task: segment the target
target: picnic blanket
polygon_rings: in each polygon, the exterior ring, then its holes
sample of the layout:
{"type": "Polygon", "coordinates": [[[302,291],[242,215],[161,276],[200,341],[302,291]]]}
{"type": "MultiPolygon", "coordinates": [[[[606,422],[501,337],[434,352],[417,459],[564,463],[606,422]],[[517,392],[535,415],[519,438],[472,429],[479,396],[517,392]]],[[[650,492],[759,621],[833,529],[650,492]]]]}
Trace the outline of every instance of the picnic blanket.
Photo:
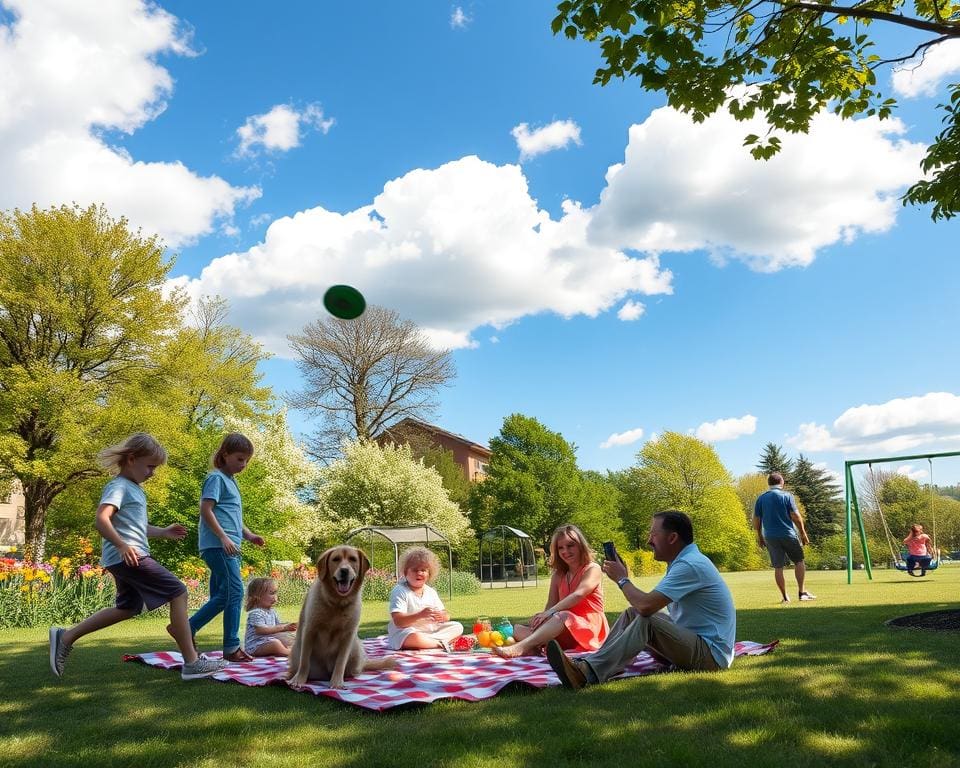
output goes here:
{"type": "MultiPolygon", "coordinates": [[[[491,698],[509,684],[521,684],[537,688],[561,685],[558,679],[543,656],[527,656],[505,660],[489,652],[447,653],[440,651],[398,652],[388,650],[385,636],[363,640],[367,656],[375,657],[393,654],[398,662],[396,669],[361,675],[347,680],[345,689],[335,690],[320,682],[310,682],[300,690],[376,711],[417,703],[423,704],[447,698],[475,701],[491,698]]],[[[251,686],[286,685],[284,678],[288,660],[278,657],[263,657],[244,663],[234,663],[211,677],[216,680],[251,686]]],[[[124,661],[133,661],[164,669],[178,669],[183,665],[180,652],[155,652],[124,656],[124,661]]],[[[624,678],[660,673],[672,669],[643,652],[617,678],[624,678]]],[[[771,651],[780,641],[765,644],[743,641],[736,643],[735,654],[757,656],[771,651]]],[[[217,657],[220,653],[208,653],[209,657],[217,657]]]]}

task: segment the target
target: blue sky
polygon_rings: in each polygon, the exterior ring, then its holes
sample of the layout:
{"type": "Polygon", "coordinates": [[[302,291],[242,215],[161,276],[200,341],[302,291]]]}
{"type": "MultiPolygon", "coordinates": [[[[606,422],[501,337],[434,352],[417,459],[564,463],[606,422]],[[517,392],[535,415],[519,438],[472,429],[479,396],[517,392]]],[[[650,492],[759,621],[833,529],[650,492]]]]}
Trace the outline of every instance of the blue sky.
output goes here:
{"type": "MultiPolygon", "coordinates": [[[[96,201],[165,239],[176,258],[174,282],[196,296],[219,292],[231,301],[233,322],[259,338],[276,356],[262,370],[279,393],[297,388],[300,380],[283,339],[323,313],[320,300],[327,285],[346,282],[419,324],[438,345],[452,347],[459,376],[443,393],[435,423],[485,443],[514,411],[533,416],[577,445],[581,467],[601,470],[628,467],[645,440],[668,429],[708,438],[735,475],[751,470],[768,440],[838,471],[844,458],[960,449],[960,398],[956,349],[957,222],[931,223],[928,211],[902,208],[896,198],[919,175],[918,162],[941,120],[935,106],[960,71],[960,46],[941,46],[913,73],[880,72],[879,85],[902,98],[896,121],[818,119],[809,136],[786,137],[783,155],[770,163],[754,163],[739,146],[750,127],[719,116],[698,127],[632,82],[593,86],[598,50],[551,35],[552,2],[247,4],[111,0],[79,6],[67,0],[0,0],[0,178],[0,208],[96,201]]],[[[960,459],[938,464],[937,482],[960,480],[960,459]]],[[[311,427],[294,414],[297,431],[311,427]]]]}

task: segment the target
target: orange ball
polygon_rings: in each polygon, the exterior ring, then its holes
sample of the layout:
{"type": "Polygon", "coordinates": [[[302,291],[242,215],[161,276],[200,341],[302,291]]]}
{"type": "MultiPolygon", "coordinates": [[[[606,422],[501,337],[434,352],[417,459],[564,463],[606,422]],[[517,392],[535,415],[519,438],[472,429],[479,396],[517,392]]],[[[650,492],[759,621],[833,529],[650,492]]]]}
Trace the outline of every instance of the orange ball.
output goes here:
{"type": "Polygon", "coordinates": [[[491,636],[491,632],[485,630],[477,633],[477,641],[480,646],[485,648],[490,646],[492,640],[491,636]]]}

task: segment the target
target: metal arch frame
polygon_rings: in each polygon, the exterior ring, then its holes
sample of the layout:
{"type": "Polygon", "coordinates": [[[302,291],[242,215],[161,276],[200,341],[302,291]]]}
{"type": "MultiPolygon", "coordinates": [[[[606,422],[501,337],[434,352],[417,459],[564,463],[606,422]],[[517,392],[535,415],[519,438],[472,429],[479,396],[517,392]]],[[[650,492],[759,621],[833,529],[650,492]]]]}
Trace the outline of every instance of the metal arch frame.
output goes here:
{"type": "Polygon", "coordinates": [[[399,543],[416,544],[445,543],[448,553],[448,589],[449,599],[453,600],[453,581],[452,548],[448,539],[429,525],[427,523],[408,526],[367,526],[355,529],[349,532],[344,541],[349,541],[356,536],[363,533],[370,533],[370,559],[373,563],[373,553],[375,549],[373,534],[375,534],[385,539],[393,545],[395,578],[399,583],[399,543]],[[398,530],[407,530],[412,531],[420,529],[424,531],[424,538],[397,541],[391,538],[383,531],[398,530]],[[434,539],[430,538],[430,533],[434,533],[434,539]]]}
{"type": "Polygon", "coordinates": [[[854,466],[869,464],[890,463],[913,460],[952,457],[960,456],[960,451],[920,454],[868,459],[860,459],[845,461],[845,503],[847,562],[847,583],[852,584],[853,566],[853,539],[852,534],[853,516],[856,516],[866,572],[869,580],[872,580],[872,566],[866,539],[866,534],[858,503],[852,470],[854,466]]]}
{"type": "MultiPolygon", "coordinates": [[[[487,536],[496,532],[500,533],[501,553],[500,564],[505,588],[509,585],[509,579],[506,571],[505,554],[507,534],[505,529],[518,530],[506,525],[498,525],[481,534],[479,538],[480,543],[478,557],[479,577],[481,584],[487,583],[493,585],[496,581],[492,578],[493,568],[493,547],[496,542],[496,536],[487,536]],[[490,567],[491,579],[485,583],[483,578],[484,558],[484,548],[486,544],[490,557],[490,567]]],[[[535,587],[539,585],[539,575],[537,571],[535,554],[532,550],[533,540],[529,535],[521,531],[522,537],[515,534],[510,534],[510,538],[516,538],[520,545],[520,557],[521,573],[520,582],[521,588],[525,588],[527,581],[532,581],[527,576],[527,568],[532,566],[534,576],[533,581],[535,587]],[[529,564],[524,560],[525,542],[529,542],[533,556],[532,560],[529,564]]]]}

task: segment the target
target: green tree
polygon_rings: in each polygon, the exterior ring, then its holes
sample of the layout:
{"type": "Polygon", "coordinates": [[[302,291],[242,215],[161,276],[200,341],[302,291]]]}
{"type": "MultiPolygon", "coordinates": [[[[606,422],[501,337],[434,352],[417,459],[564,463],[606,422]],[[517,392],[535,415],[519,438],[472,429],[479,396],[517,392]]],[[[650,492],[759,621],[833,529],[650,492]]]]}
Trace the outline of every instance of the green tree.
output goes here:
{"type": "Polygon", "coordinates": [[[643,503],[639,486],[640,477],[635,467],[621,470],[608,472],[607,479],[618,491],[619,495],[618,507],[620,522],[620,527],[629,549],[638,549],[645,546],[648,536],[650,524],[650,512],[649,505],[643,503]]]}
{"type": "Polygon", "coordinates": [[[166,502],[166,481],[176,469],[177,456],[190,454],[197,427],[214,423],[228,410],[247,416],[264,409],[270,390],[258,386],[256,364],[264,355],[247,336],[223,324],[224,306],[217,300],[199,302],[192,315],[186,312],[186,299],[178,293],[167,295],[163,288],[171,266],[158,239],[129,231],[126,220],[112,220],[103,207],[62,207],[0,214],[0,475],[18,478],[25,492],[26,555],[40,559],[44,552],[48,511],[62,493],[96,477],[91,485],[102,484],[103,475],[94,462],[97,451],[135,431],[152,431],[171,453],[171,462],[147,488],[154,508],[166,502]]]}
{"type": "Polygon", "coordinates": [[[753,473],[741,476],[736,482],[735,490],[745,513],[745,517],[750,525],[753,525],[755,504],[758,497],[769,489],[766,473],[753,473]]]}
{"type": "Polygon", "coordinates": [[[379,445],[373,442],[355,441],[343,445],[343,457],[320,469],[314,487],[315,504],[314,511],[318,546],[341,540],[351,529],[368,526],[398,526],[425,523],[432,526],[450,540],[453,547],[458,549],[472,538],[469,520],[456,503],[450,500],[437,472],[412,457],[409,446],[379,445]]]}
{"type": "Polygon", "coordinates": [[[582,530],[590,543],[599,550],[601,542],[613,541],[622,549],[628,546],[630,542],[623,533],[619,510],[622,496],[617,486],[605,476],[593,470],[585,470],[580,473],[579,498],[571,521],[582,530]]]}
{"type": "Polygon", "coordinates": [[[694,437],[666,431],[658,439],[647,442],[637,455],[638,460],[636,489],[639,495],[638,506],[646,510],[647,519],[659,510],[674,509],[687,513],[693,522],[696,542],[701,550],[721,568],[754,568],[759,562],[754,536],[745,519],[742,506],[733,486],[732,478],[720,460],[712,446],[694,437]]]}
{"type": "MultiPolygon", "coordinates": [[[[960,9],[955,5],[924,1],[883,0],[845,5],[800,1],[760,0],[750,3],[715,0],[685,4],[664,0],[562,0],[552,26],[554,33],[599,43],[604,64],[596,70],[594,82],[603,85],[616,78],[636,77],[644,90],[664,92],[670,106],[687,113],[698,123],[724,107],[739,121],[763,115],[769,127],[766,136],[748,135],[743,141],[757,159],[771,158],[780,148],[778,133],[808,132],[813,116],[828,107],[845,119],[861,115],[889,117],[897,102],[884,96],[876,85],[876,70],[883,65],[913,61],[944,41],[960,39],[960,9]],[[872,35],[872,26],[880,22],[911,35],[872,35]],[[889,45],[890,51],[877,55],[881,41],[889,45]],[[916,29],[927,37],[917,44],[916,29]]],[[[933,203],[933,219],[949,218],[960,211],[960,83],[952,84],[949,104],[943,104],[945,128],[930,147],[922,167],[928,177],[914,185],[903,198],[908,203],[933,203]]]]}
{"type": "Polygon", "coordinates": [[[93,460],[96,451],[136,425],[154,424],[164,409],[156,352],[157,340],[177,326],[184,301],[179,296],[165,297],[162,287],[171,266],[156,238],[129,232],[126,220],[112,221],[103,208],[62,207],[0,214],[0,466],[5,475],[19,479],[25,496],[25,550],[28,557],[40,559],[44,551],[47,511],[56,497],[69,487],[98,473],[93,460]]]}
{"type": "Polygon", "coordinates": [[[795,493],[798,501],[802,506],[806,530],[812,542],[841,531],[840,521],[843,514],[843,503],[841,499],[839,487],[825,469],[814,466],[807,458],[800,454],[797,459],[790,477],[789,489],[795,493]]]}
{"type": "Polygon", "coordinates": [[[439,446],[430,446],[421,456],[417,456],[417,452],[413,448],[413,457],[422,459],[425,466],[433,468],[439,474],[450,499],[459,505],[462,510],[466,510],[471,488],[471,483],[464,474],[463,468],[456,460],[452,451],[444,449],[439,446]]]}
{"type": "Polygon", "coordinates": [[[559,433],[551,431],[534,418],[513,414],[505,418],[501,431],[490,443],[491,453],[488,477],[479,484],[471,500],[471,518],[474,524],[482,523],[484,530],[492,525],[505,524],[525,530],[540,546],[547,547],[552,531],[560,524],[573,522],[581,500],[581,480],[574,449],[559,433]]]}
{"type": "Polygon", "coordinates": [[[758,470],[766,476],[774,472],[778,472],[784,476],[785,480],[789,482],[794,465],[792,460],[786,454],[781,447],[769,441],[764,447],[757,465],[758,470]]]}

